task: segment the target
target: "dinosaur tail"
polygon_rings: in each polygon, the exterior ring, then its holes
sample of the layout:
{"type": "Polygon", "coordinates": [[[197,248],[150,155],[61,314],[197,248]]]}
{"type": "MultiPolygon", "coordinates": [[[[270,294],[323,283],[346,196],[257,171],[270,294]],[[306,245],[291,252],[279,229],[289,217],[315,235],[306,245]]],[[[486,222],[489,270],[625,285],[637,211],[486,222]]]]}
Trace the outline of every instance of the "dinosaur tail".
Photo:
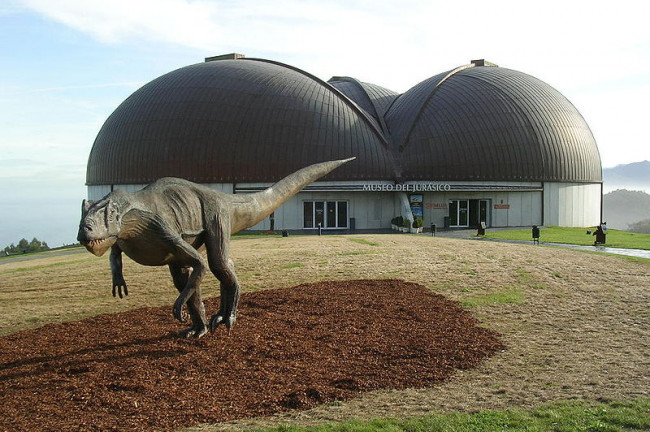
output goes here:
{"type": "Polygon", "coordinates": [[[234,195],[234,212],[232,220],[231,233],[235,233],[239,231],[253,226],[262,221],[289,199],[307,186],[343,164],[355,159],[355,158],[324,162],[308,166],[293,173],[261,192],[244,195],[234,195]]]}

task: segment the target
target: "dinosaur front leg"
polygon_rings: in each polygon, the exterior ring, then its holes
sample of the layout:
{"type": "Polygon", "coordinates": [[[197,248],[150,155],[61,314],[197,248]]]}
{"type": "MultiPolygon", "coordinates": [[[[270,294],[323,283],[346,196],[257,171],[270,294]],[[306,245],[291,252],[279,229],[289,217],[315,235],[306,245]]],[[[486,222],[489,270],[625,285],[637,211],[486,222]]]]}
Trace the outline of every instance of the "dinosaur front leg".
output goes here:
{"type": "MultiPolygon", "coordinates": [[[[187,305],[192,324],[189,328],[181,332],[181,335],[185,337],[194,337],[199,338],[206,334],[208,330],[207,321],[205,314],[205,308],[201,298],[200,291],[197,290],[188,300],[187,305]]],[[[190,276],[192,272],[192,268],[185,268],[175,264],[170,264],[169,267],[175,287],[181,294],[189,282],[190,276]]]]}
{"type": "Polygon", "coordinates": [[[111,251],[109,259],[112,276],[112,294],[115,298],[117,292],[122,299],[124,295],[128,295],[128,288],[123,276],[122,251],[117,244],[116,244],[111,247],[111,251]]]}

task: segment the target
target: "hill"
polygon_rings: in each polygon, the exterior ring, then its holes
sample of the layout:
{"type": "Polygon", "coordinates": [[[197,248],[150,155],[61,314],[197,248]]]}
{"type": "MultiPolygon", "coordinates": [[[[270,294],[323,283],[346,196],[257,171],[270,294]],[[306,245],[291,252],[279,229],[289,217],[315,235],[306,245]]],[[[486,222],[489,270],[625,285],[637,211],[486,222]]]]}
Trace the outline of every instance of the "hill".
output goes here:
{"type": "Polygon", "coordinates": [[[606,193],[617,189],[640,190],[650,192],[650,161],[644,161],[627,164],[623,164],[612,168],[603,168],[603,179],[606,193]]]}
{"type": "Polygon", "coordinates": [[[621,189],[608,193],[603,196],[603,219],[607,222],[607,226],[611,228],[627,230],[630,225],[650,218],[650,195],[644,192],[621,189]]]}

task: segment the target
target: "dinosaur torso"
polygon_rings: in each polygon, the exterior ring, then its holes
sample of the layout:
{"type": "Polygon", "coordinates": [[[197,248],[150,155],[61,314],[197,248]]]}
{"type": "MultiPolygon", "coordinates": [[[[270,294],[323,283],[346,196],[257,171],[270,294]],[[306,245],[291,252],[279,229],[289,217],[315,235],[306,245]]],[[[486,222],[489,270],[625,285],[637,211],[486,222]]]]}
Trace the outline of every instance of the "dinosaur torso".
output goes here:
{"type": "Polygon", "coordinates": [[[215,213],[220,212],[230,215],[232,211],[232,206],[228,195],[180,179],[164,178],[129,196],[128,210],[123,214],[121,227],[116,243],[125,254],[138,263],[145,265],[167,265],[175,259],[173,247],[175,240],[182,240],[197,249],[203,245],[206,220],[213,218],[215,213]]]}

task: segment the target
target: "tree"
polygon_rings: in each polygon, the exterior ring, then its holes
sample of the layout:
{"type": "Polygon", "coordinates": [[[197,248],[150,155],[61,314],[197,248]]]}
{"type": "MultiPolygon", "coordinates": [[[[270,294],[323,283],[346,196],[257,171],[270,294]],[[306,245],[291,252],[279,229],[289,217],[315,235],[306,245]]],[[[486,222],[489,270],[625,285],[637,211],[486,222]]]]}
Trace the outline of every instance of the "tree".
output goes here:
{"type": "Polygon", "coordinates": [[[8,255],[13,254],[22,254],[29,253],[38,252],[50,249],[46,242],[39,241],[37,238],[33,238],[31,242],[29,242],[24,238],[19,241],[17,245],[12,244],[4,248],[4,252],[8,255]]]}
{"type": "Polygon", "coordinates": [[[29,248],[29,242],[24,238],[23,238],[18,242],[18,246],[17,247],[19,252],[22,253],[27,253],[29,248]]]}
{"type": "Polygon", "coordinates": [[[36,238],[33,238],[28,247],[29,252],[35,252],[49,249],[48,245],[44,242],[40,241],[36,238]]]}

